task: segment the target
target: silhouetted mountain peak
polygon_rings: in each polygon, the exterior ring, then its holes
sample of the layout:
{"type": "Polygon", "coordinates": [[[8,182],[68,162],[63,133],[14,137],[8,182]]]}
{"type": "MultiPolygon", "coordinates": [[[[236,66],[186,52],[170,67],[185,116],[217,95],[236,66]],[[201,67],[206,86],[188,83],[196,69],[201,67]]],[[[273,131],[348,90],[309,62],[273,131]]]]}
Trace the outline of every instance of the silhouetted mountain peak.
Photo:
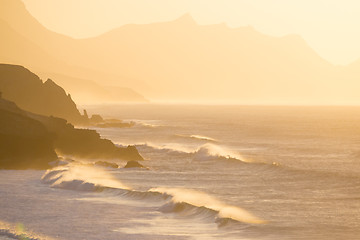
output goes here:
{"type": "Polygon", "coordinates": [[[44,85],[45,84],[51,86],[51,85],[58,86],[54,81],[49,78],[45,81],[44,85]]]}
{"type": "Polygon", "coordinates": [[[197,23],[191,15],[190,13],[187,13],[183,15],[176,19],[175,22],[190,24],[194,24],[196,25],[197,23]]]}
{"type": "MultiPolygon", "coordinates": [[[[58,85],[52,80],[51,79],[47,79],[47,81],[43,83],[46,90],[47,88],[47,91],[51,92],[54,97],[55,93],[59,98],[62,97],[67,96],[67,95],[64,89],[58,85]]],[[[72,100],[71,98],[71,102],[73,102],[72,100]]]]}
{"type": "Polygon", "coordinates": [[[84,120],[76,107],[76,105],[63,89],[50,79],[48,79],[44,84],[38,76],[22,66],[6,64],[0,64],[0,90],[3,94],[4,98],[15,102],[17,105],[25,110],[48,116],[55,116],[64,118],[73,123],[82,123],[84,120]]]}

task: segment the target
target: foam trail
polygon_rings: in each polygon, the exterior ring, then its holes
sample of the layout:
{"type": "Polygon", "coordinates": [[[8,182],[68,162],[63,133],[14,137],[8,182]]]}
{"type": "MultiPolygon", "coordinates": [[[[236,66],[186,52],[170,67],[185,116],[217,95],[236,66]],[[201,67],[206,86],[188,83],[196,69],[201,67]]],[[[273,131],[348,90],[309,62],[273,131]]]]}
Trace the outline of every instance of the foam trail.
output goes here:
{"type": "Polygon", "coordinates": [[[235,206],[228,205],[223,203],[217,199],[205,193],[193,190],[188,189],[174,188],[153,188],[148,191],[153,192],[158,192],[172,196],[172,201],[176,203],[187,203],[197,207],[205,207],[212,210],[217,211],[220,218],[229,218],[237,221],[254,224],[263,224],[267,222],[253,215],[245,210],[235,206]]]}
{"type": "Polygon", "coordinates": [[[205,136],[199,135],[192,135],[189,137],[201,140],[205,140],[210,141],[217,142],[217,140],[213,138],[205,136]]]}
{"type": "Polygon", "coordinates": [[[136,123],[144,127],[155,128],[157,128],[161,126],[159,125],[158,125],[147,123],[136,123]]]}
{"type": "Polygon", "coordinates": [[[144,147],[148,147],[153,149],[155,150],[159,150],[163,151],[163,150],[189,154],[195,152],[197,148],[196,147],[184,146],[183,144],[177,143],[163,143],[143,142],[120,142],[116,142],[116,145],[120,147],[125,147],[129,145],[134,145],[138,148],[144,147]]]}
{"type": "Polygon", "coordinates": [[[174,136],[185,138],[190,138],[204,141],[217,142],[219,141],[215,139],[207,136],[199,135],[185,135],[177,134],[174,136]]]}
{"type": "Polygon", "coordinates": [[[131,119],[127,121],[134,122],[136,123],[136,125],[148,128],[154,128],[163,127],[163,125],[157,124],[156,123],[160,122],[156,120],[141,120],[135,119],[131,119]]]}
{"type": "Polygon", "coordinates": [[[195,149],[190,147],[187,147],[182,144],[178,143],[169,143],[157,144],[149,142],[142,144],[143,145],[150,147],[157,150],[168,150],[176,152],[191,153],[195,151],[195,149]]]}

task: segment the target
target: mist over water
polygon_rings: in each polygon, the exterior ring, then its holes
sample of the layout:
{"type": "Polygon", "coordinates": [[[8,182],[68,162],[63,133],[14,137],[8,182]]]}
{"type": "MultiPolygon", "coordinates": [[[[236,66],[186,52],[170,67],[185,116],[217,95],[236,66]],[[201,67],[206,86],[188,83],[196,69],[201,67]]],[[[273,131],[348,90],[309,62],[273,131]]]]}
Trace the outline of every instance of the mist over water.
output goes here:
{"type": "MultiPolygon", "coordinates": [[[[341,237],[354,238],[359,232],[359,216],[360,180],[359,176],[360,112],[358,107],[275,107],[219,106],[198,106],[138,105],[132,106],[120,105],[92,109],[104,115],[113,116],[138,123],[135,127],[127,129],[99,129],[102,135],[109,138],[122,145],[135,144],[146,160],[144,164],[152,170],[148,172],[137,172],[136,176],[129,172],[119,174],[119,179],[135,188],[144,190],[157,189],[167,193],[195,191],[217,199],[223,204],[246,212],[257,221],[239,221],[250,225],[241,230],[241,236],[259,239],[337,239],[341,237]],[[158,127],[147,125],[150,121],[158,127]]],[[[172,212],[182,213],[184,206],[175,205],[171,206],[172,212]]],[[[240,234],[239,229],[236,224],[230,227],[232,234],[240,234]]],[[[221,209],[210,207],[219,211],[221,216],[221,209]]],[[[235,213],[234,208],[228,211],[235,213]]],[[[236,216],[231,220],[239,220],[236,216]]],[[[218,227],[224,225],[218,222],[218,227]]]]}
{"type": "MultiPolygon", "coordinates": [[[[202,146],[211,144],[215,147],[224,149],[245,159],[251,159],[257,162],[271,163],[276,162],[291,167],[302,169],[351,173],[356,174],[358,169],[354,167],[360,153],[358,149],[358,143],[360,131],[360,112],[358,107],[288,107],[234,106],[180,105],[119,105],[115,106],[94,107],[92,111],[97,112],[109,117],[115,116],[125,120],[139,122],[134,128],[118,130],[123,134],[117,134],[116,129],[98,129],[105,137],[110,137],[119,144],[144,144],[155,147],[172,149],[187,152],[193,152],[199,150],[202,146]],[[157,126],[155,128],[146,126],[150,123],[157,126]],[[201,136],[204,138],[196,138],[191,136],[201,136]]],[[[91,110],[91,106],[87,107],[91,110]]]]}
{"type": "Polygon", "coordinates": [[[19,189],[32,199],[31,204],[23,199],[18,202],[4,202],[0,214],[8,217],[3,220],[13,222],[13,215],[37,232],[65,239],[116,239],[238,239],[357,239],[360,233],[360,179],[359,175],[360,141],[360,108],[352,107],[277,107],[149,105],[116,105],[86,108],[109,118],[116,118],[137,122],[132,128],[97,128],[102,137],[110,139],[119,145],[135,144],[145,161],[141,163],[150,169],[124,169],[125,162],[116,162],[121,167],[116,169],[97,166],[83,160],[54,168],[44,172],[29,171],[13,172],[3,172],[0,176],[8,181],[14,194],[19,189]],[[22,209],[31,206],[34,210],[32,215],[21,216],[22,209]],[[59,215],[63,216],[57,221],[44,216],[59,215]],[[56,206],[47,203],[47,199],[55,199],[56,206]],[[12,213],[7,215],[4,209],[11,209],[12,213]]]}
{"type": "Polygon", "coordinates": [[[360,82],[360,60],[356,60],[355,41],[360,21],[353,21],[360,4],[333,1],[324,8],[324,1],[225,1],[145,1],[147,7],[137,1],[68,1],[0,0],[0,137],[0,240],[22,239],[35,240],[68,239],[105,240],[220,240],[360,239],[360,82]],[[78,22],[81,30],[75,30],[79,36],[95,29],[103,29],[98,36],[78,39],[60,33],[71,34],[78,22]],[[340,49],[330,48],[331,41],[339,43],[340,49]],[[122,20],[109,26],[108,20],[122,20]],[[342,62],[346,65],[335,65],[331,62],[342,62]],[[352,56],[345,63],[341,58],[352,56]],[[81,109],[78,104],[89,104],[81,109]],[[354,34],[348,38],[346,32],[354,34]]]}

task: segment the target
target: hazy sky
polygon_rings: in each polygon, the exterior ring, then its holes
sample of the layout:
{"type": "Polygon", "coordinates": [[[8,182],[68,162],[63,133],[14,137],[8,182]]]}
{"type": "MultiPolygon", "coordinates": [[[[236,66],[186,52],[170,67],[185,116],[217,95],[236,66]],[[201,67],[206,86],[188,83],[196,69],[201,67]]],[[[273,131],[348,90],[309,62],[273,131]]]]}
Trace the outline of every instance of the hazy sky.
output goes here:
{"type": "Polygon", "coordinates": [[[360,0],[354,0],[23,0],[30,12],[44,25],[51,30],[78,38],[91,37],[128,23],[148,23],[173,20],[185,13],[190,13],[199,24],[208,24],[226,22],[229,27],[235,27],[251,25],[259,31],[270,35],[279,36],[291,33],[300,34],[321,56],[335,64],[347,64],[360,58],[360,0]]]}

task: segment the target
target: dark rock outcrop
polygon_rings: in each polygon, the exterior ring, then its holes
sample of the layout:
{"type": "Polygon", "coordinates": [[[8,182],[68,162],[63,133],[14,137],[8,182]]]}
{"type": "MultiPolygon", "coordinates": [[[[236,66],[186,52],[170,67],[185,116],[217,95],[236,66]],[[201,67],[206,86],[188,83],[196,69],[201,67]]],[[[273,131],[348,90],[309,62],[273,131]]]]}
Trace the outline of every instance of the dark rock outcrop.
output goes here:
{"type": "Polygon", "coordinates": [[[124,168],[143,168],[148,169],[145,167],[137,161],[128,161],[126,165],[125,164],[124,168]]]}
{"type": "Polygon", "coordinates": [[[94,113],[90,119],[91,124],[96,124],[104,122],[104,119],[100,116],[102,115],[95,114],[94,113]]]}
{"type": "Polygon", "coordinates": [[[71,98],[70,94],[67,95],[63,89],[50,79],[43,83],[39,77],[24,67],[18,65],[0,64],[0,90],[2,93],[2,97],[16,103],[21,108],[27,111],[47,116],[54,116],[66,119],[73,124],[83,124],[87,122],[87,117],[82,116],[79,112],[75,104],[71,98]]]}
{"type": "Polygon", "coordinates": [[[49,167],[49,163],[57,159],[57,156],[54,150],[54,135],[48,132],[46,128],[39,122],[29,117],[16,107],[15,103],[8,102],[0,99],[0,168],[5,169],[26,169],[30,168],[35,169],[45,169],[49,167]]]}
{"type": "Polygon", "coordinates": [[[107,167],[114,168],[118,168],[119,166],[115,163],[102,161],[98,161],[93,164],[97,166],[107,167]]]}
{"type": "Polygon", "coordinates": [[[86,129],[78,129],[64,119],[52,117],[47,117],[36,115],[32,115],[33,118],[43,123],[47,130],[55,135],[54,145],[58,153],[62,155],[69,155],[82,158],[90,158],[95,159],[99,158],[112,159],[112,158],[124,160],[143,160],[143,159],[134,146],[129,146],[125,148],[116,147],[109,139],[102,139],[98,133],[94,130],[86,129]]]}
{"type": "Polygon", "coordinates": [[[99,123],[95,125],[96,127],[105,128],[127,128],[132,127],[136,124],[133,122],[123,122],[119,120],[117,121],[106,121],[106,119],[103,123],[99,123]]]}
{"type": "Polygon", "coordinates": [[[137,160],[144,160],[133,145],[125,148],[121,148],[114,145],[110,140],[102,139],[98,133],[94,130],[82,129],[77,129],[71,124],[64,119],[44,116],[27,112],[20,109],[12,102],[0,98],[0,168],[13,169],[25,169],[29,168],[44,169],[49,167],[49,163],[57,159],[57,155],[55,151],[61,154],[83,158],[102,159],[137,160]]]}

